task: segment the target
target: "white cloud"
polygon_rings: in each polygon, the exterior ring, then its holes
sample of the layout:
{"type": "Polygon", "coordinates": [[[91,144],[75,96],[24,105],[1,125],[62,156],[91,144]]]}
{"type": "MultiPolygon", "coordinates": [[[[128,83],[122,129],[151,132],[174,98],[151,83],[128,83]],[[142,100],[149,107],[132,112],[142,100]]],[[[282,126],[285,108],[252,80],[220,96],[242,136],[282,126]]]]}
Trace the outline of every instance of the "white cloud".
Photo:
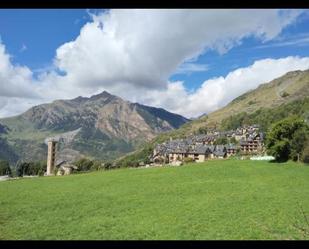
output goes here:
{"type": "Polygon", "coordinates": [[[68,84],[86,88],[108,87],[112,84],[127,84],[154,89],[165,87],[169,76],[183,63],[199,55],[208,49],[215,49],[220,53],[224,53],[234,46],[240,43],[243,38],[252,35],[265,41],[272,39],[278,35],[285,26],[289,24],[299,15],[300,11],[294,10],[290,11],[268,10],[145,10],[125,10],[113,10],[96,15],[92,14],[93,22],[88,23],[81,29],[80,34],[75,40],[67,43],[58,48],[55,63],[59,68],[68,74],[61,79],[68,84]]]}
{"type": "Polygon", "coordinates": [[[6,53],[4,44],[0,43],[0,97],[26,97],[32,98],[38,96],[33,92],[32,85],[32,73],[28,67],[22,66],[13,66],[10,60],[10,56],[6,53]]]}
{"type": "MultiPolygon", "coordinates": [[[[226,78],[212,79],[203,84],[195,93],[188,93],[181,82],[168,82],[168,78],[177,71],[182,73],[192,71],[207,70],[207,65],[196,64],[197,57],[208,50],[215,50],[221,53],[225,53],[234,46],[240,44],[245,37],[254,36],[266,42],[278,36],[284,27],[292,23],[302,11],[296,10],[215,10],[130,10],[117,9],[98,14],[91,14],[93,20],[83,26],[78,37],[74,40],[64,44],[57,49],[54,64],[49,70],[39,73],[38,79],[33,79],[32,72],[26,67],[11,64],[9,56],[5,51],[4,46],[0,44],[0,99],[5,105],[2,109],[0,104],[0,116],[16,114],[26,110],[31,103],[40,103],[57,99],[75,97],[79,95],[88,96],[104,89],[129,100],[156,105],[177,112],[191,116],[195,104],[199,105],[193,115],[216,108],[228,98],[221,89],[226,78]],[[213,92],[217,89],[219,93],[205,102],[206,92],[213,92]],[[196,103],[194,96],[200,96],[204,98],[204,103],[196,103]],[[180,97],[188,99],[193,102],[181,102],[180,97]],[[180,103],[185,103],[186,107],[181,107],[180,103]],[[64,75],[58,73],[63,70],[64,75]],[[26,102],[25,98],[31,99],[26,102]]],[[[231,90],[231,96],[235,93],[231,90]]]]}
{"type": "Polygon", "coordinates": [[[38,105],[44,102],[46,102],[42,99],[38,98],[32,98],[12,97],[0,97],[0,117],[7,117],[16,115],[36,105],[38,105]]]}
{"type": "Polygon", "coordinates": [[[206,64],[204,64],[192,63],[186,62],[182,64],[178,67],[175,73],[176,74],[190,74],[196,72],[204,72],[208,70],[209,68],[210,67],[206,64]]]}
{"type": "Polygon", "coordinates": [[[163,106],[170,111],[178,113],[188,117],[196,117],[204,113],[209,113],[225,105],[238,96],[252,89],[254,89],[259,85],[270,81],[285,74],[290,71],[299,70],[304,70],[309,69],[309,57],[285,57],[287,58],[275,59],[265,59],[256,61],[249,67],[237,69],[231,72],[225,77],[220,77],[207,80],[193,93],[188,93],[182,83],[183,82],[169,83],[167,91],[152,91],[148,96],[143,98],[143,102],[156,106],[163,106]]]}
{"type": "Polygon", "coordinates": [[[308,46],[309,44],[309,34],[303,34],[302,36],[298,37],[292,37],[292,39],[287,39],[283,41],[277,42],[273,42],[269,44],[265,45],[261,45],[254,48],[260,49],[261,48],[282,47],[289,46],[308,46]]]}

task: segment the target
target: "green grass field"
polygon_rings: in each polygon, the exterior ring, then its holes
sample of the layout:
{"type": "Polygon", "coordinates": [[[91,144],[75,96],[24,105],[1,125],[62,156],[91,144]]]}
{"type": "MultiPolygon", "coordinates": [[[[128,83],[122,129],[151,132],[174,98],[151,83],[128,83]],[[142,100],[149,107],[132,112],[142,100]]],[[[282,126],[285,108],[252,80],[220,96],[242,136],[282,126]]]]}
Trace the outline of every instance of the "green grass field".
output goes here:
{"type": "Polygon", "coordinates": [[[0,239],[7,239],[156,239],[309,239],[308,211],[309,207],[309,167],[291,162],[280,164],[252,161],[223,160],[225,161],[211,161],[200,164],[192,164],[184,166],[141,169],[123,169],[85,174],[55,177],[44,177],[0,182],[0,239]]]}

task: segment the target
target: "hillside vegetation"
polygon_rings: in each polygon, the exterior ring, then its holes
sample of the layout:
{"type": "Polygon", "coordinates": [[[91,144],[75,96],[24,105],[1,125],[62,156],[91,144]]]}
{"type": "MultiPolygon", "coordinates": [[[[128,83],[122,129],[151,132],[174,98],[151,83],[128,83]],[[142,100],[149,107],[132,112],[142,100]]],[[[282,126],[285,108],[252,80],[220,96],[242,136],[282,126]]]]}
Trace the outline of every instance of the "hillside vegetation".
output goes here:
{"type": "Polygon", "coordinates": [[[309,206],[309,167],[291,162],[280,164],[257,161],[235,160],[219,160],[196,164],[189,164],[185,166],[141,169],[124,169],[58,177],[44,177],[0,182],[0,239],[6,239],[136,239],[309,239],[309,229],[306,217],[309,206]]]}
{"type": "Polygon", "coordinates": [[[298,100],[293,101],[274,108],[261,108],[256,111],[252,113],[242,112],[238,114],[234,115],[222,120],[221,127],[224,130],[228,130],[235,129],[240,126],[245,125],[259,124],[262,131],[267,131],[272,124],[289,116],[297,116],[309,121],[309,97],[298,100]]]}

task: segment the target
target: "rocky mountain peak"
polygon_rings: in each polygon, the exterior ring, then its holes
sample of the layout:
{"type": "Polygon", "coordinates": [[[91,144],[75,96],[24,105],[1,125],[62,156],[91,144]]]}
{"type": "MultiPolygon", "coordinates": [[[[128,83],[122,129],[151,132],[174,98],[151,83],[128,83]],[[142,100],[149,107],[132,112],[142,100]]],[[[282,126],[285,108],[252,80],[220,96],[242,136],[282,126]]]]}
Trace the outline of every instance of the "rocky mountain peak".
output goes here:
{"type": "Polygon", "coordinates": [[[100,93],[92,96],[91,95],[90,100],[104,99],[113,98],[117,98],[117,97],[111,94],[106,91],[104,91],[100,93]]]}

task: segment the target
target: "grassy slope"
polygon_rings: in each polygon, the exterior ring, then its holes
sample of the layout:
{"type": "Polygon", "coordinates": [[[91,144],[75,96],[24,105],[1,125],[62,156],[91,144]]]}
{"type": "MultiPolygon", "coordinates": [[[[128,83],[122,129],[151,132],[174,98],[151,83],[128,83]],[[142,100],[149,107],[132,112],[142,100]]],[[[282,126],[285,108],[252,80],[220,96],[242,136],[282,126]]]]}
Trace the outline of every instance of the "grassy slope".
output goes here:
{"type": "Polygon", "coordinates": [[[59,132],[52,131],[46,130],[39,130],[34,127],[34,124],[26,120],[19,116],[15,116],[17,117],[13,117],[1,119],[1,123],[5,124],[6,125],[10,128],[10,132],[4,136],[13,141],[16,140],[20,139],[25,140],[29,140],[35,142],[44,142],[44,139],[49,136],[58,134],[59,132]]]}
{"type": "Polygon", "coordinates": [[[297,99],[302,99],[309,96],[309,70],[301,71],[291,72],[268,83],[263,84],[254,90],[248,92],[238,97],[224,107],[210,114],[206,117],[196,120],[185,126],[179,129],[179,133],[184,133],[188,134],[197,130],[198,128],[206,126],[213,126],[217,124],[218,127],[222,120],[230,116],[243,112],[252,113],[261,108],[273,108],[297,99]],[[290,95],[284,98],[279,95],[285,92],[290,95]]]}
{"type": "Polygon", "coordinates": [[[295,163],[273,164],[275,163],[227,160],[225,161],[211,161],[204,163],[174,168],[132,169],[122,169],[104,172],[58,177],[47,177],[14,181],[0,182],[0,238],[5,239],[308,239],[308,225],[301,213],[299,205],[308,213],[309,207],[309,168],[295,163]],[[307,234],[300,229],[305,229],[307,234]]]}

